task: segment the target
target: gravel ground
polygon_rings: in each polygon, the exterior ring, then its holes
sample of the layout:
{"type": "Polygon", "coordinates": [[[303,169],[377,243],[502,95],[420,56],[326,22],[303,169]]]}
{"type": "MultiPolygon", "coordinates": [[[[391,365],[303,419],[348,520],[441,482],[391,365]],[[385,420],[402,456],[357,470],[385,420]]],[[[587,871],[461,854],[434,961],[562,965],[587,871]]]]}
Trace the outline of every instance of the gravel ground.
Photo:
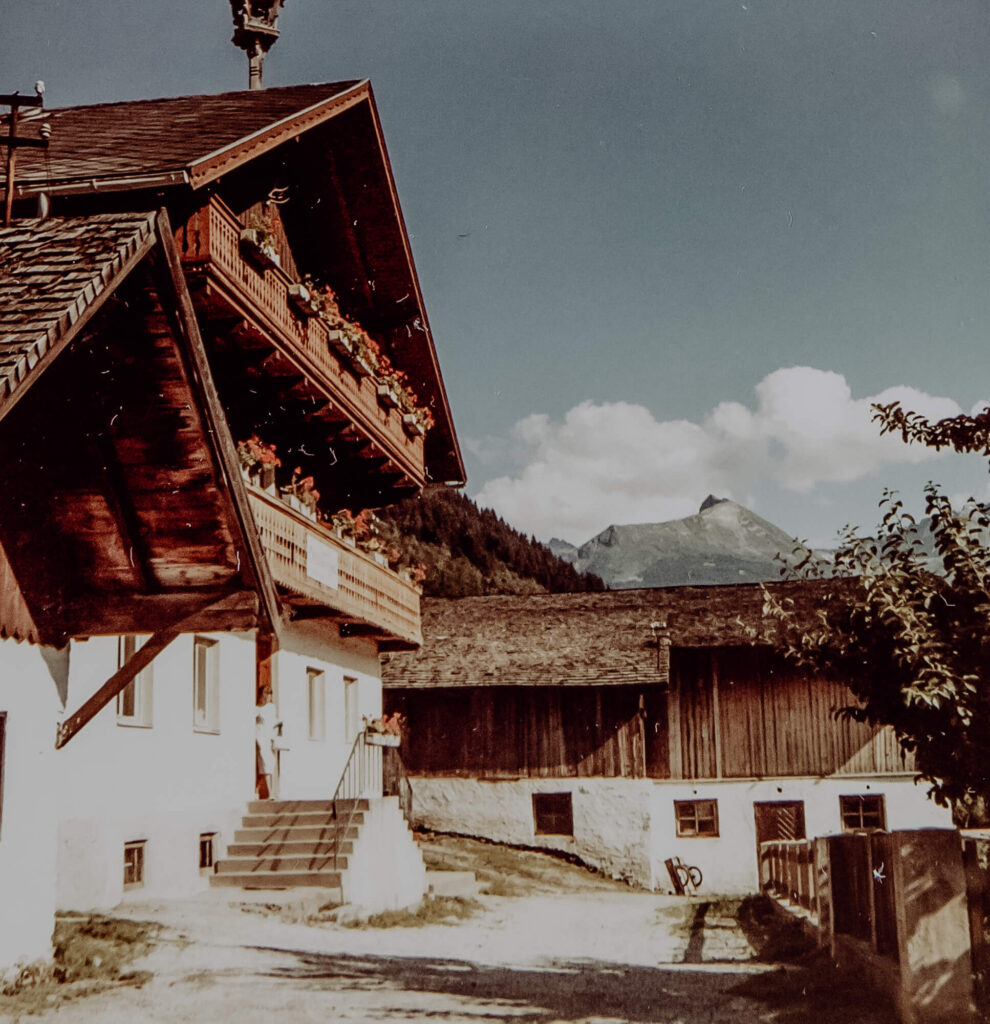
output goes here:
{"type": "Polygon", "coordinates": [[[648,894],[569,873],[553,895],[544,891],[552,874],[580,870],[555,866],[517,897],[481,896],[477,913],[463,920],[420,927],[355,928],[329,922],[293,923],[287,911],[236,903],[237,895],[215,891],[190,901],[128,906],[125,916],[158,922],[163,928],[154,950],[132,966],[154,973],[142,987],[123,986],[69,1000],[58,994],[40,1014],[15,1010],[0,1020],[119,1023],[236,1021],[240,1024],[409,1021],[425,1018],[453,1024],[536,1022],[699,1024],[710,1022],[808,1024],[827,1018],[831,1024],[889,1024],[891,1018],[871,1006],[854,986],[851,992],[819,958],[783,965],[760,961],[757,948],[768,936],[740,927],[737,904],[648,894]]]}

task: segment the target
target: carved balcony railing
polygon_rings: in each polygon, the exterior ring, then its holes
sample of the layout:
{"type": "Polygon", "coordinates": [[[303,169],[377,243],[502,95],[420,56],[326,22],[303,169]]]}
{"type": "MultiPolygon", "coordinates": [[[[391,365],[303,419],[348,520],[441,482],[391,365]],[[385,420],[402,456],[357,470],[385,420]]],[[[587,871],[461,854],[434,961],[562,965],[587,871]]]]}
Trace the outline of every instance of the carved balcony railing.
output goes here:
{"type": "Polygon", "coordinates": [[[424,438],[404,425],[402,409],[384,407],[379,401],[375,375],[362,375],[345,356],[338,355],[331,345],[340,335],[318,316],[306,316],[290,299],[290,288],[295,282],[272,261],[253,262],[245,258],[241,246],[242,225],[233,213],[215,196],[177,231],[177,242],[187,276],[204,275],[208,288],[207,299],[239,314],[271,338],[275,346],[299,367],[306,379],[316,385],[362,435],[373,441],[418,488],[425,482],[424,438]]]}
{"type": "Polygon", "coordinates": [[[326,608],[328,616],[342,622],[342,634],[371,636],[386,642],[397,641],[403,646],[422,644],[419,591],[415,586],[369,555],[350,545],[327,528],[310,520],[267,493],[248,484],[249,500],[275,582],[288,593],[288,602],[296,606],[297,613],[320,616],[326,608]]]}

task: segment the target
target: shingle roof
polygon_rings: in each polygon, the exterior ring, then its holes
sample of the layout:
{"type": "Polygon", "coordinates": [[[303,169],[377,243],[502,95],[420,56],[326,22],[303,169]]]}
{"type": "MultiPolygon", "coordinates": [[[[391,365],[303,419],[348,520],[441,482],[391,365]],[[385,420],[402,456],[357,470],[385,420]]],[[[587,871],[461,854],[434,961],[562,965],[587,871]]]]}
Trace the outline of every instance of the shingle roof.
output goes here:
{"type": "MultiPolygon", "coordinates": [[[[71,190],[93,189],[101,180],[118,184],[125,179],[164,178],[155,184],[178,184],[188,179],[196,187],[235,164],[329,116],[362,82],[345,82],[104,104],[35,111],[21,117],[23,135],[37,134],[32,122],[49,121],[53,130],[48,150],[26,149],[19,152],[16,179],[18,195],[58,183],[71,190]]],[[[4,180],[6,170],[0,167],[0,181],[4,180]]]]}
{"type": "Polygon", "coordinates": [[[35,368],[46,363],[46,357],[81,326],[119,277],[155,244],[154,213],[98,215],[75,219],[23,220],[0,230],[0,410],[35,368]]]}
{"type": "MultiPolygon", "coordinates": [[[[763,616],[763,593],[759,584],[610,591],[602,593],[427,599],[423,602],[423,646],[418,652],[392,654],[383,659],[383,682],[387,688],[426,688],[509,685],[517,686],[630,684],[663,681],[657,666],[657,643],[650,623],[666,621],[672,647],[736,646],[770,642],[776,631],[776,622],[763,616]]],[[[819,590],[807,583],[768,584],[810,615],[819,590]]]]}

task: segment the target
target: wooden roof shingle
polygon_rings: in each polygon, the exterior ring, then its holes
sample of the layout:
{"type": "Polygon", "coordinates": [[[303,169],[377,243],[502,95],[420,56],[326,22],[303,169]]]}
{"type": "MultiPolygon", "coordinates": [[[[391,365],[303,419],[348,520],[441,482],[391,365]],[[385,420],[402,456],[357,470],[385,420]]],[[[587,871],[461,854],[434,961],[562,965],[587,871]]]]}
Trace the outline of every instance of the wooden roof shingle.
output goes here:
{"type": "Polygon", "coordinates": [[[39,366],[80,327],[122,276],[155,245],[155,214],[148,213],[96,215],[82,218],[18,221],[9,228],[0,228],[0,411],[39,366]]]}
{"type": "MultiPolygon", "coordinates": [[[[428,599],[423,601],[423,645],[418,652],[390,654],[383,659],[383,683],[388,689],[483,686],[551,686],[643,684],[664,682],[666,673],[658,668],[657,636],[650,624],[665,622],[672,648],[735,646],[772,643],[778,624],[763,615],[763,591],[759,584],[610,591],[597,593],[428,599]]],[[[797,581],[767,585],[811,616],[821,587],[797,581]]]]}
{"type": "MultiPolygon", "coordinates": [[[[344,105],[367,97],[366,83],[349,81],[330,83],[38,110],[22,114],[23,134],[35,134],[34,122],[48,122],[53,128],[48,150],[24,149],[18,156],[15,194],[22,196],[39,191],[58,192],[99,191],[102,183],[108,190],[132,187],[189,184],[196,188],[229,169],[327,118],[344,105]]],[[[0,181],[5,180],[5,169],[0,168],[0,181]]]]}

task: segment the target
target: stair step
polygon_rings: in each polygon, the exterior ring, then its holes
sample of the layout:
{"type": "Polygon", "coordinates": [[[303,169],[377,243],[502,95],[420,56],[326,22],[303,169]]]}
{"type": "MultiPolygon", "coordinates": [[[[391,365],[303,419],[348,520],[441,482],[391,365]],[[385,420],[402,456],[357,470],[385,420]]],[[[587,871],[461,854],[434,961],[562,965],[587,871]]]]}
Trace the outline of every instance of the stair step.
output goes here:
{"type": "Polygon", "coordinates": [[[293,872],[259,871],[246,873],[220,873],[210,876],[211,887],[238,887],[252,889],[283,889],[294,887],[341,888],[341,873],[337,871],[303,871],[293,872]]]}
{"type": "MultiPolygon", "coordinates": [[[[320,827],[308,827],[246,828],[236,829],[234,833],[235,844],[248,843],[270,843],[290,841],[295,842],[315,842],[332,843],[338,830],[333,824],[320,827]]],[[[346,839],[358,838],[356,824],[346,830],[346,839]]],[[[339,831],[340,838],[345,838],[345,831],[342,827],[339,831]]]]}
{"type": "Polygon", "coordinates": [[[217,862],[216,874],[254,874],[260,872],[276,872],[281,873],[306,872],[343,871],[347,866],[347,857],[342,855],[335,859],[332,854],[328,856],[308,857],[304,856],[292,857],[279,856],[271,857],[233,857],[217,862]]]}
{"type": "Polygon", "coordinates": [[[363,820],[363,812],[357,811],[352,813],[346,812],[341,814],[335,819],[327,812],[295,812],[291,813],[246,815],[242,820],[242,828],[261,828],[265,827],[276,828],[318,826],[326,825],[333,826],[338,823],[342,824],[348,822],[360,824],[363,820]]]}
{"type": "MultiPolygon", "coordinates": [[[[290,841],[265,843],[230,843],[226,850],[227,857],[261,857],[286,856],[307,857],[332,856],[334,851],[334,844],[320,841],[297,842],[290,841]]],[[[337,852],[341,855],[350,854],[353,850],[353,841],[343,839],[338,846],[337,852]]],[[[356,836],[357,829],[350,830],[356,836]]]]}
{"type": "MultiPolygon", "coordinates": [[[[321,812],[330,813],[333,809],[333,800],[312,800],[290,801],[266,800],[249,802],[247,806],[248,814],[293,813],[300,812],[304,813],[321,812]]],[[[338,812],[344,809],[350,809],[353,805],[356,810],[368,810],[370,805],[368,799],[364,798],[344,799],[337,801],[338,812]]]]}

